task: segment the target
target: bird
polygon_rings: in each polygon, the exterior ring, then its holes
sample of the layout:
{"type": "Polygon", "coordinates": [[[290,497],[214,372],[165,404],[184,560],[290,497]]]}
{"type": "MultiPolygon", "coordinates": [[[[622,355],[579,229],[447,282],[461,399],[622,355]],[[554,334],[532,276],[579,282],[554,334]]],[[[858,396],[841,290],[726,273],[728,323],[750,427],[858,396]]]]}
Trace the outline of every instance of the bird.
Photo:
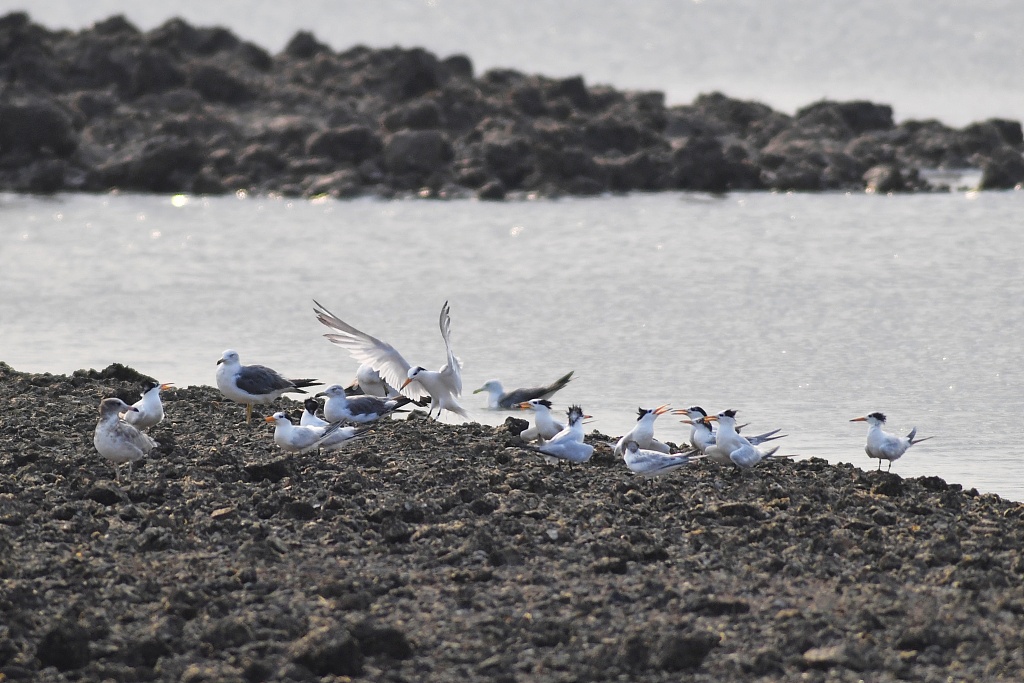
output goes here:
{"type": "Polygon", "coordinates": [[[120,483],[120,464],[127,462],[129,466],[129,477],[132,471],[132,464],[148,455],[158,444],[148,435],[120,419],[120,414],[126,412],[140,412],[134,406],[130,406],[118,398],[105,398],[100,403],[99,410],[100,416],[95,429],[93,443],[100,455],[113,463],[117,482],[120,483]]]}
{"type": "Polygon", "coordinates": [[[358,423],[369,423],[393,412],[412,401],[409,397],[401,396],[391,399],[386,399],[371,395],[347,395],[345,388],[335,383],[316,396],[326,396],[327,400],[324,406],[324,416],[330,422],[335,422],[341,420],[358,423]]]}
{"type": "Polygon", "coordinates": [[[393,398],[400,395],[396,389],[383,380],[379,372],[373,369],[371,363],[362,363],[357,370],[355,381],[345,388],[347,395],[358,395],[363,394],[387,398],[393,398]]]}
{"type": "Polygon", "coordinates": [[[882,426],[886,421],[886,416],[880,412],[873,412],[865,416],[852,419],[851,422],[867,422],[869,426],[865,451],[869,457],[879,460],[878,469],[880,470],[882,460],[889,460],[887,472],[891,470],[892,462],[900,458],[911,446],[934,437],[930,436],[918,439],[916,437],[917,428],[915,427],[904,437],[899,437],[883,430],[882,426]]]}
{"type": "Polygon", "coordinates": [[[594,446],[584,443],[583,420],[593,417],[585,414],[579,405],[573,405],[567,410],[568,422],[566,427],[543,444],[532,448],[548,457],[549,462],[567,461],[571,464],[587,462],[593,456],[594,446]]]}
{"type": "Polygon", "coordinates": [[[135,410],[126,411],[122,416],[125,421],[140,430],[149,428],[159,423],[164,417],[164,411],[161,399],[160,392],[171,387],[174,383],[160,383],[149,381],[144,385],[145,389],[140,400],[132,405],[135,410]]]}
{"type": "Polygon", "coordinates": [[[502,383],[496,379],[489,380],[472,393],[488,392],[488,409],[495,410],[502,409],[509,410],[517,408],[520,404],[535,399],[548,399],[555,393],[566,386],[571,380],[574,371],[570,371],[547,386],[515,389],[509,392],[505,392],[502,383]]]}
{"type": "Polygon", "coordinates": [[[323,335],[331,342],[347,349],[356,360],[370,365],[388,383],[398,388],[399,392],[414,400],[430,396],[429,417],[436,409],[438,420],[443,409],[469,419],[469,415],[456,399],[462,393],[461,363],[453,353],[450,337],[450,308],[446,300],[439,315],[439,325],[446,352],[447,363],[438,371],[430,371],[420,366],[413,366],[391,345],[359,330],[340,319],[314,299],[314,311],[319,321],[335,332],[323,335]]]}
{"type": "Polygon", "coordinates": [[[663,453],[670,453],[670,447],[654,439],[653,434],[654,421],[662,414],[668,411],[668,405],[663,405],[653,409],[638,408],[638,414],[637,423],[632,430],[620,438],[612,451],[615,456],[621,456],[628,441],[636,441],[641,448],[653,450],[663,453]]]}
{"type": "Polygon", "coordinates": [[[253,404],[269,404],[285,393],[295,392],[305,394],[304,388],[321,384],[317,379],[287,379],[275,370],[262,365],[241,365],[237,351],[229,349],[223,352],[222,356],[217,362],[218,367],[216,375],[217,386],[225,397],[237,403],[246,405],[246,422],[251,423],[253,404]]]}
{"type": "Polygon", "coordinates": [[[762,451],[736,431],[735,410],[730,409],[705,418],[709,421],[716,421],[720,424],[716,436],[716,443],[707,449],[706,454],[710,460],[724,464],[732,463],[739,470],[749,469],[753,467],[764,459],[771,457],[791,457],[789,456],[775,456],[778,446],[766,451],[762,451]]]}
{"type": "Polygon", "coordinates": [[[329,422],[315,415],[320,408],[319,402],[316,398],[310,397],[305,399],[303,403],[304,409],[299,422],[300,426],[307,426],[326,427],[330,425],[329,422]]]}
{"type": "MultiPolygon", "coordinates": [[[[691,426],[689,441],[694,450],[701,453],[706,453],[711,446],[715,445],[717,437],[713,428],[713,422],[707,418],[707,413],[698,405],[685,409],[673,411],[673,414],[687,415],[688,419],[682,420],[682,422],[691,426]]],[[[754,446],[789,435],[778,435],[781,428],[746,438],[754,446]]],[[[742,427],[738,425],[735,430],[739,433],[742,427]]],[[[727,460],[725,464],[732,461],[727,460]]]]}
{"type": "Polygon", "coordinates": [[[700,455],[694,456],[684,453],[666,454],[651,450],[641,449],[636,441],[631,440],[626,443],[623,458],[630,471],[643,477],[655,477],[667,474],[689,464],[694,460],[704,457],[700,455]]]}
{"type": "Polygon", "coordinates": [[[264,418],[265,422],[275,422],[274,438],[275,442],[283,451],[302,454],[319,448],[325,450],[333,450],[339,448],[345,443],[365,433],[369,429],[365,427],[344,427],[339,423],[333,423],[328,426],[294,425],[285,412],[280,411],[264,418]]]}
{"type": "Polygon", "coordinates": [[[537,440],[543,443],[549,440],[565,428],[565,424],[554,419],[550,411],[552,403],[546,399],[537,398],[517,404],[519,409],[533,409],[535,425],[521,432],[519,436],[525,441],[537,440]]]}

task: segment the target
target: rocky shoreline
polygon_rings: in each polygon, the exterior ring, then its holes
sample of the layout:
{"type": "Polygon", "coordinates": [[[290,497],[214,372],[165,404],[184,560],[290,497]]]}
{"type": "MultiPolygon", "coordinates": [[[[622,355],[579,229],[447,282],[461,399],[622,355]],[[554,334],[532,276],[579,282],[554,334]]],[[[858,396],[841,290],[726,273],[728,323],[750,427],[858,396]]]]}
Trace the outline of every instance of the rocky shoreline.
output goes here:
{"type": "Polygon", "coordinates": [[[420,416],[379,424],[370,436],[337,453],[285,456],[275,447],[267,424],[244,424],[244,411],[207,386],[165,390],[166,420],[150,430],[161,446],[121,487],[90,443],[101,397],[135,400],[144,376],[122,365],[65,376],[20,373],[0,362],[0,680],[227,681],[539,681],[600,680],[1024,681],[1024,596],[1024,505],[927,477],[913,479],[816,460],[767,463],[741,476],[705,463],[653,482],[632,477],[599,433],[587,437],[598,449],[592,462],[572,469],[552,467],[520,445],[515,417],[496,428],[475,424],[441,425],[420,416]]]}
{"type": "Polygon", "coordinates": [[[506,198],[601,194],[607,192],[686,190],[717,192],[736,190],[905,192],[951,189],[927,182],[928,171],[976,169],[982,189],[1015,188],[1024,183],[1024,139],[1019,121],[992,119],[955,129],[933,120],[895,122],[891,107],[866,101],[813,103],[790,115],[717,93],[699,96],[691,105],[667,106],[661,92],[630,92],[586,83],[582,77],[554,79],[500,68],[478,75],[466,56],[439,57],[421,49],[355,47],[338,53],[303,31],[276,56],[222,28],[197,28],[177,19],[144,33],[118,15],[79,32],[47,30],[20,12],[0,18],[0,190],[31,193],[123,191],[212,194],[236,192],[313,197],[397,196],[506,198]]]}

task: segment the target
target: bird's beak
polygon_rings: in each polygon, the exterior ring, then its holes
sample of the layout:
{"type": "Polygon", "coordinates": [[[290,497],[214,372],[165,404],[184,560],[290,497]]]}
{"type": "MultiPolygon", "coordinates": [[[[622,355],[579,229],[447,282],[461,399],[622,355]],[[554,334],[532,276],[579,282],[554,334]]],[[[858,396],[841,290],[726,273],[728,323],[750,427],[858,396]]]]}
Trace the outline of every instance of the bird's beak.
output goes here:
{"type": "Polygon", "coordinates": [[[222,357],[221,359],[217,359],[219,360],[215,363],[218,365],[223,363],[224,361],[224,359],[222,357]]]}
{"type": "Polygon", "coordinates": [[[407,378],[399,388],[400,390],[405,388],[412,380],[412,378],[407,378]]]}
{"type": "Polygon", "coordinates": [[[593,416],[591,415],[586,415],[586,414],[582,416],[582,419],[593,419],[593,416]]]}
{"type": "Polygon", "coordinates": [[[708,416],[704,418],[704,420],[710,422],[714,422],[719,421],[717,416],[708,416]]]}
{"type": "Polygon", "coordinates": [[[661,415],[669,411],[668,403],[664,405],[660,406],[654,410],[654,415],[661,415]]]}
{"type": "Polygon", "coordinates": [[[473,391],[472,393],[475,394],[479,393],[485,390],[484,387],[482,387],[473,391]]]}
{"type": "Polygon", "coordinates": [[[672,414],[679,415],[687,415],[688,417],[689,412],[685,409],[678,409],[672,411],[672,414]]]}
{"type": "Polygon", "coordinates": [[[160,385],[160,389],[162,390],[166,390],[173,387],[173,383],[164,383],[160,385]]]}
{"type": "Polygon", "coordinates": [[[313,396],[316,397],[326,396],[325,392],[320,392],[316,394],[313,396]]]}
{"type": "Polygon", "coordinates": [[[692,425],[694,424],[693,420],[692,420],[688,418],[680,421],[682,423],[692,425]]]}
{"type": "Polygon", "coordinates": [[[515,407],[519,409],[528,409],[532,406],[527,402],[523,402],[522,403],[518,403],[515,407]]]}
{"type": "Polygon", "coordinates": [[[868,418],[864,417],[859,417],[849,420],[852,422],[866,422],[868,418]]]}
{"type": "Polygon", "coordinates": [[[265,422],[271,423],[269,422],[274,422],[274,417],[272,416],[268,416],[264,418],[265,422]]]}

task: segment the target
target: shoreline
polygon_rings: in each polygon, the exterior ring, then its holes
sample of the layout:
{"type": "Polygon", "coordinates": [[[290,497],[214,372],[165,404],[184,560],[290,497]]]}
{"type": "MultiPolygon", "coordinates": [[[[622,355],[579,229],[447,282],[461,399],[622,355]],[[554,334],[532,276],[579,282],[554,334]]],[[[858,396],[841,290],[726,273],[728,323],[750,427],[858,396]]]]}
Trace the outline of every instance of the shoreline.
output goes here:
{"type": "Polygon", "coordinates": [[[1012,189],[1024,185],[1024,135],[1019,121],[994,118],[954,128],[933,119],[894,122],[891,106],[864,100],[812,102],[789,116],[766,105],[714,92],[700,95],[689,105],[667,106],[661,91],[631,91],[587,83],[584,76],[558,78],[495,68],[478,75],[466,55],[437,56],[423,49],[353,47],[336,52],[305,30],[297,33],[280,53],[274,55],[220,27],[197,27],[175,18],[145,33],[118,15],[79,31],[49,30],[18,11],[0,18],[0,72],[6,76],[5,101],[0,107],[0,190],[33,193],[126,191],[220,195],[242,191],[258,195],[357,197],[481,198],[587,196],[611,192],[689,190],[721,193],[733,190],[899,192],[955,191],[936,171],[974,170],[978,189],[1012,189]]]}
{"type": "MultiPolygon", "coordinates": [[[[927,477],[912,478],[812,460],[767,463],[739,476],[706,463],[655,481],[634,478],[597,435],[594,460],[572,469],[552,467],[519,446],[513,417],[499,427],[439,424],[418,417],[376,425],[373,434],[336,453],[287,456],[277,449],[266,424],[244,423],[244,408],[225,401],[210,386],[166,390],[164,421],[149,431],[161,445],[120,487],[91,444],[99,400],[112,395],[134,402],[144,376],[124,366],[60,375],[20,373],[0,362],[0,401],[5,407],[0,438],[0,573],[5,621],[0,627],[0,674],[11,680],[343,680],[613,680],[625,676],[656,680],[861,680],[1014,680],[1024,677],[1018,644],[1024,625],[1024,505],[927,477]]],[[[280,401],[294,415],[298,402],[280,401]]]]}

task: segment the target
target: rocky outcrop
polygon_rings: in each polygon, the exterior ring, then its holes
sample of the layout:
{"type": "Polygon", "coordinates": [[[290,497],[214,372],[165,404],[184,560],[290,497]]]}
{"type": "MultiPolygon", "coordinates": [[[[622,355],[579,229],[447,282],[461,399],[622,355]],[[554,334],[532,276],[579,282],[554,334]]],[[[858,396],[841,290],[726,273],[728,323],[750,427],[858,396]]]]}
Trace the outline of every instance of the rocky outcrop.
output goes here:
{"type": "Polygon", "coordinates": [[[415,194],[430,197],[478,196],[489,200],[519,195],[549,196],[611,192],[682,190],[708,191],[762,190],[906,192],[931,189],[922,170],[980,169],[982,189],[1012,188],[1024,183],[1024,143],[1019,122],[993,119],[955,130],[936,121],[895,122],[889,106],[867,102],[816,102],[791,115],[717,93],[702,95],[691,104],[669,107],[660,92],[628,92],[588,84],[580,77],[557,79],[499,68],[476,76],[470,59],[461,55],[440,58],[421,49],[355,47],[338,53],[306,31],[298,34],[275,56],[221,28],[198,28],[176,19],[145,33],[118,15],[79,32],[48,31],[18,12],[0,18],[0,189],[30,192],[131,190],[152,192],[326,194],[335,196],[415,194]]]}

